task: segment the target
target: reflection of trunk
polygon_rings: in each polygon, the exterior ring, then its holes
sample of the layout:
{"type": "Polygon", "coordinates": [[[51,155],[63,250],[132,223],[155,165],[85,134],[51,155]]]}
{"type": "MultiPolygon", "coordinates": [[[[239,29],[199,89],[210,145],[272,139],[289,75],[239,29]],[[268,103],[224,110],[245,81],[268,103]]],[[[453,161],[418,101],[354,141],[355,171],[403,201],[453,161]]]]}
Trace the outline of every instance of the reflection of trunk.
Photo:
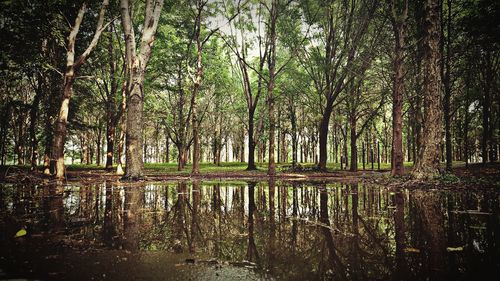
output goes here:
{"type": "Polygon", "coordinates": [[[248,215],[248,241],[247,256],[247,260],[251,261],[255,261],[259,258],[254,238],[254,221],[255,201],[254,196],[255,192],[255,188],[256,182],[248,182],[248,210],[249,214],[248,215]]]}
{"type": "Polygon", "coordinates": [[[269,268],[271,274],[273,272],[273,268],[275,256],[275,234],[276,230],[275,213],[275,191],[276,187],[274,178],[269,179],[269,236],[268,246],[269,268]]]}
{"type": "Polygon", "coordinates": [[[112,214],[113,214],[113,188],[110,182],[106,180],[105,185],[105,208],[104,212],[103,233],[103,239],[107,246],[114,246],[114,238],[116,234],[116,230],[114,226],[112,214]]]}
{"type": "Polygon", "coordinates": [[[139,248],[139,222],[138,220],[139,216],[139,212],[141,205],[141,199],[140,188],[136,186],[128,186],[123,189],[125,189],[124,216],[123,235],[123,239],[122,243],[125,250],[133,251],[137,251],[139,248]]]}
{"type": "Polygon", "coordinates": [[[328,212],[328,194],[325,186],[324,185],[319,188],[320,196],[320,222],[322,223],[321,230],[325,238],[328,249],[329,256],[328,256],[331,269],[338,269],[338,274],[345,275],[345,268],[337,254],[332,233],[331,233],[329,217],[328,212]]]}
{"type": "Polygon", "coordinates": [[[394,219],[396,249],[395,251],[396,265],[394,277],[394,280],[403,280],[403,278],[407,276],[407,269],[405,259],[405,255],[404,251],[405,245],[405,236],[404,213],[404,197],[402,191],[397,191],[394,198],[395,202],[394,201],[395,206],[394,219]]]}
{"type": "Polygon", "coordinates": [[[295,253],[297,242],[298,227],[297,223],[298,215],[298,200],[297,185],[296,183],[292,183],[292,194],[293,192],[292,199],[292,214],[293,218],[292,223],[292,234],[291,232],[292,238],[292,252],[295,253]]]}
{"type": "Polygon", "coordinates": [[[44,187],[44,199],[46,200],[45,211],[47,222],[47,226],[49,226],[51,230],[57,232],[62,228],[64,222],[63,219],[64,212],[63,201],[63,195],[64,187],[60,185],[54,186],[50,186],[48,185],[44,187]]]}
{"type": "Polygon", "coordinates": [[[184,251],[183,242],[182,243],[183,237],[183,233],[185,229],[185,215],[186,197],[187,187],[185,182],[179,182],[177,187],[177,191],[178,195],[177,201],[173,208],[174,208],[174,218],[173,233],[174,243],[173,247],[175,252],[180,253],[184,251]]]}
{"type": "Polygon", "coordinates": [[[358,183],[351,185],[352,210],[352,232],[351,243],[350,264],[350,268],[352,276],[352,280],[362,280],[367,278],[362,278],[363,271],[360,267],[360,257],[359,255],[361,251],[359,246],[359,242],[360,238],[359,236],[358,201],[358,183]]]}
{"type": "Polygon", "coordinates": [[[200,186],[199,188],[200,182],[198,181],[193,181],[192,184],[192,208],[191,229],[191,235],[189,249],[190,252],[193,253],[196,251],[196,238],[199,230],[198,215],[198,210],[200,203],[200,186]]]}
{"type": "Polygon", "coordinates": [[[223,236],[221,227],[222,221],[221,223],[222,218],[221,209],[220,188],[220,184],[218,183],[213,186],[213,190],[212,199],[213,197],[212,207],[214,219],[214,224],[213,224],[216,236],[216,240],[214,244],[214,248],[215,256],[218,257],[221,255],[221,251],[222,237],[223,236]]]}
{"type": "Polygon", "coordinates": [[[418,190],[414,192],[414,199],[420,218],[422,226],[424,243],[423,242],[424,251],[428,256],[427,265],[428,267],[430,280],[446,280],[446,250],[447,244],[445,236],[444,221],[442,216],[443,212],[441,208],[441,201],[439,196],[436,192],[432,192],[424,190],[418,190]]]}

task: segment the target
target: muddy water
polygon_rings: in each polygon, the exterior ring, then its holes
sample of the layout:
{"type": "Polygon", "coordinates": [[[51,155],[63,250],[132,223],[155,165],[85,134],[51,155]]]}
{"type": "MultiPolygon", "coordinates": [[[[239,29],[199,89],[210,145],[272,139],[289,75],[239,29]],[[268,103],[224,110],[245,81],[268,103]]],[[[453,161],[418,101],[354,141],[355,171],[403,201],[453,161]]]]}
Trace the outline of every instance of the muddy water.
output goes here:
{"type": "Polygon", "coordinates": [[[88,186],[75,184],[62,186],[0,185],[0,279],[43,280],[498,280],[496,276],[500,271],[500,192],[493,190],[408,190],[358,184],[320,184],[265,182],[173,182],[125,186],[112,182],[88,186]],[[19,229],[26,229],[27,235],[14,238],[19,229]]]}

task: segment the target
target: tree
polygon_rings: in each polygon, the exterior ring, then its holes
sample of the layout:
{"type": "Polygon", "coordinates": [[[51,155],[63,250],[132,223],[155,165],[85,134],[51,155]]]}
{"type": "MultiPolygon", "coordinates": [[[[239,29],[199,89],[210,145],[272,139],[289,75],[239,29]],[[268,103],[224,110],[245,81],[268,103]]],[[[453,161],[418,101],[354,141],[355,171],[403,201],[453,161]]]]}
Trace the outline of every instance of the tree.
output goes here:
{"type": "Polygon", "coordinates": [[[392,139],[391,162],[391,176],[400,176],[404,174],[403,155],[403,132],[402,117],[403,103],[404,81],[405,70],[404,65],[404,55],[406,31],[406,23],[408,15],[408,1],[406,0],[402,1],[392,0],[390,2],[390,8],[391,20],[394,37],[393,73],[393,89],[392,96],[393,100],[392,113],[392,139]]]}
{"type": "Polygon", "coordinates": [[[128,104],[127,108],[126,137],[126,172],[123,179],[137,180],[142,178],[144,165],[142,148],[143,144],[143,137],[142,133],[143,117],[144,83],[147,64],[150,58],[152,46],[155,39],[155,35],[164,1],[165,0],[146,0],[146,4],[144,10],[145,16],[138,51],[136,48],[136,42],[129,0],[121,0],[120,5],[122,26],[125,38],[126,52],[126,64],[129,71],[127,94],[127,100],[128,104]]]}
{"type": "Polygon", "coordinates": [[[423,46],[422,71],[424,74],[423,79],[422,94],[424,110],[422,127],[422,133],[424,137],[421,140],[421,145],[417,155],[419,160],[412,171],[412,177],[418,179],[427,179],[432,178],[440,173],[440,156],[441,132],[441,102],[440,88],[441,86],[439,62],[440,58],[440,31],[439,6],[437,2],[432,0],[427,0],[423,2],[423,38],[421,38],[423,46]]]}
{"type": "Polygon", "coordinates": [[[240,38],[235,34],[233,34],[233,27],[230,25],[231,35],[230,39],[223,38],[226,44],[237,57],[237,65],[241,73],[242,84],[247,106],[248,122],[247,128],[248,142],[248,161],[247,170],[256,170],[255,157],[255,150],[259,137],[255,131],[255,114],[264,85],[264,79],[263,72],[268,53],[268,46],[265,34],[261,34],[262,13],[263,3],[259,1],[259,5],[255,16],[251,9],[248,14],[238,14],[238,19],[236,23],[240,30],[240,38]],[[259,55],[257,60],[258,66],[255,68],[249,64],[248,51],[249,45],[247,35],[256,28],[257,32],[256,37],[259,55]],[[252,69],[257,75],[257,88],[255,92],[252,86],[252,76],[248,69],[252,69]],[[257,27],[253,26],[252,17],[257,16],[257,27]]]}
{"type": "Polygon", "coordinates": [[[76,73],[97,45],[99,38],[106,26],[104,23],[106,9],[109,4],[109,0],[103,0],[101,7],[94,37],[84,52],[75,60],[75,50],[76,38],[78,34],[85,14],[87,10],[86,2],[83,3],[78,12],[68,38],[66,60],[66,69],[64,77],[64,83],[62,100],[55,126],[52,153],[52,161],[55,161],[55,177],[59,179],[63,178],[65,173],[64,158],[64,148],[66,140],[68,115],[69,109],[69,104],[73,91],[73,87],[76,77],[76,73]]]}
{"type": "Polygon", "coordinates": [[[353,77],[349,71],[357,58],[358,49],[362,46],[361,42],[364,38],[377,6],[377,1],[367,1],[363,3],[349,3],[345,2],[339,3],[327,1],[314,4],[305,1],[304,9],[309,22],[318,24],[321,31],[320,36],[324,36],[322,46],[325,50],[320,50],[319,46],[311,44],[304,56],[302,63],[312,80],[322,103],[321,110],[321,119],[319,123],[319,159],[318,168],[326,171],[327,153],[327,143],[330,119],[337,99],[346,86],[353,77]],[[319,18],[315,16],[324,11],[319,18]]]}

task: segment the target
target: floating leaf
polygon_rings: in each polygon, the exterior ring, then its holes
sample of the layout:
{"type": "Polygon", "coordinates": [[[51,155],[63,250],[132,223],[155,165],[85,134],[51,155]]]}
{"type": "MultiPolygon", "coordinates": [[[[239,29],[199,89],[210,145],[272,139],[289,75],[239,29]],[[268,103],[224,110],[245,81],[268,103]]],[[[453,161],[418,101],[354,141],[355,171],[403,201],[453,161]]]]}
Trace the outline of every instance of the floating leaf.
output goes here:
{"type": "Polygon", "coordinates": [[[463,251],[464,249],[464,247],[462,246],[458,246],[460,247],[447,247],[447,251],[450,252],[454,252],[463,251]]]}
{"type": "Polygon", "coordinates": [[[406,248],[405,247],[404,252],[409,253],[420,253],[420,250],[415,248],[406,248]]]}
{"type": "Polygon", "coordinates": [[[27,234],[27,231],[23,228],[21,229],[15,234],[14,238],[16,238],[24,236],[27,234]]]}

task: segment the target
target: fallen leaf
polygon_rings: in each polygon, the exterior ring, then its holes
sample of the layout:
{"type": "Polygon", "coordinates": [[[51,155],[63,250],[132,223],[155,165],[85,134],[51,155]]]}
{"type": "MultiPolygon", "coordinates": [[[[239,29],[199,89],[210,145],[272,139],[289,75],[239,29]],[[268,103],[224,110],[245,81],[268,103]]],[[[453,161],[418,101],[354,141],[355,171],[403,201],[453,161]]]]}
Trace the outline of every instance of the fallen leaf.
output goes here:
{"type": "Polygon", "coordinates": [[[14,238],[16,238],[24,236],[27,234],[27,231],[23,228],[21,229],[15,234],[14,238]]]}

